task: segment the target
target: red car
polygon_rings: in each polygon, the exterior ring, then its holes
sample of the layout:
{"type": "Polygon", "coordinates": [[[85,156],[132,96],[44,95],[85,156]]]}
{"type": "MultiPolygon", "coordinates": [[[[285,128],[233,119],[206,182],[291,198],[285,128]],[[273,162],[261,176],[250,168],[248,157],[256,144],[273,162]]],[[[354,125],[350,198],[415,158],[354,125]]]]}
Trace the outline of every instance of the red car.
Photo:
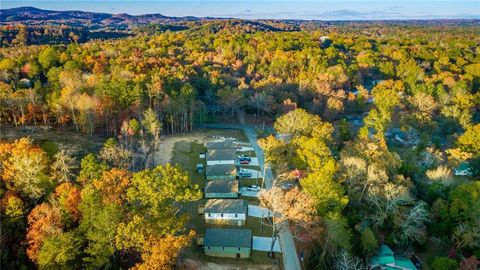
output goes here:
{"type": "Polygon", "coordinates": [[[241,159],[240,164],[246,165],[244,164],[248,164],[251,162],[247,160],[242,160],[241,159]]]}

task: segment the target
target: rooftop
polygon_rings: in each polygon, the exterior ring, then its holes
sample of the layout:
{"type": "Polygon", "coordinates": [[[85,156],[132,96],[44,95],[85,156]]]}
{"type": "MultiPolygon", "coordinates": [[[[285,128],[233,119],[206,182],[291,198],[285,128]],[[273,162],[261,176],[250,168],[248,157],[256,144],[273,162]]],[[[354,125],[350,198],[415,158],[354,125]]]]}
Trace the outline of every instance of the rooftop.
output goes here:
{"type": "Polygon", "coordinates": [[[236,165],[234,164],[218,164],[216,165],[207,165],[206,171],[206,175],[208,176],[231,175],[236,175],[236,165]]]}
{"type": "Polygon", "coordinates": [[[242,199],[208,199],[205,205],[205,213],[230,213],[234,214],[239,213],[246,213],[248,208],[248,203],[242,199]]]}
{"type": "Polygon", "coordinates": [[[228,193],[233,192],[238,193],[239,190],[238,185],[238,181],[236,180],[215,180],[207,182],[205,189],[205,193],[228,193]]]}
{"type": "Polygon", "coordinates": [[[226,229],[210,228],[206,230],[204,241],[204,245],[207,246],[237,247],[251,247],[252,243],[252,235],[251,230],[247,229],[226,229]]]}
{"type": "Polygon", "coordinates": [[[470,166],[468,162],[463,162],[459,164],[460,165],[455,168],[457,170],[466,170],[470,169],[470,166]]]}
{"type": "Polygon", "coordinates": [[[207,143],[207,149],[211,150],[214,149],[233,149],[235,148],[234,141],[232,140],[226,139],[222,141],[210,142],[207,143]]]}
{"type": "Polygon", "coordinates": [[[218,160],[236,160],[237,158],[237,156],[234,149],[212,149],[207,151],[207,161],[218,160]]]}

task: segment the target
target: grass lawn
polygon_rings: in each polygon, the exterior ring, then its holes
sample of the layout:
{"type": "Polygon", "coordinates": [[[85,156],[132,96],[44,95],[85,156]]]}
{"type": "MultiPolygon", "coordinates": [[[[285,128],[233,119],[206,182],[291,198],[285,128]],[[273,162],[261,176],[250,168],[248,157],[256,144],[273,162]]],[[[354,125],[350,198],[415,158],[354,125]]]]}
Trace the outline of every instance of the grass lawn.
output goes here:
{"type": "MultiPolygon", "coordinates": [[[[196,164],[205,162],[199,158],[199,153],[206,150],[204,145],[196,142],[180,141],[175,144],[172,160],[171,164],[179,164],[190,176],[192,183],[197,184],[201,189],[205,187],[205,182],[203,174],[199,174],[196,170],[196,164]]],[[[253,251],[250,258],[241,260],[225,258],[218,258],[205,256],[201,247],[197,246],[194,243],[184,251],[183,255],[191,259],[222,264],[249,265],[255,264],[260,265],[278,265],[281,260],[281,255],[276,253],[276,259],[269,258],[267,252],[253,251]]],[[[185,204],[182,209],[182,213],[188,214],[190,218],[187,227],[194,230],[199,234],[204,234],[206,226],[203,216],[197,214],[197,210],[198,206],[205,203],[204,199],[185,204]]],[[[270,237],[272,232],[271,228],[265,225],[262,227],[259,218],[248,217],[245,226],[237,228],[247,228],[252,230],[252,234],[256,236],[263,236],[270,237]]],[[[227,130],[229,133],[222,134],[221,130],[213,130],[211,135],[230,137],[242,137],[238,134],[232,135],[236,130],[227,130]]],[[[250,204],[258,204],[258,200],[254,198],[243,198],[248,200],[250,204]]],[[[208,225],[208,227],[218,227],[231,228],[231,226],[208,225]]],[[[251,182],[255,185],[255,180],[246,180],[251,182]]]]}

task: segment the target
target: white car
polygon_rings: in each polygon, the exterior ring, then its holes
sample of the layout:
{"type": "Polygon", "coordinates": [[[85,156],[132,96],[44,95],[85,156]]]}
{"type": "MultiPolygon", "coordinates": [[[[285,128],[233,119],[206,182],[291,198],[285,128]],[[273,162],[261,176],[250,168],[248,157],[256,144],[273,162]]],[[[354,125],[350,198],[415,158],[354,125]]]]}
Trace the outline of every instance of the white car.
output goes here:
{"type": "Polygon", "coordinates": [[[249,191],[260,191],[260,187],[256,185],[248,185],[250,186],[246,186],[246,190],[249,191]]]}

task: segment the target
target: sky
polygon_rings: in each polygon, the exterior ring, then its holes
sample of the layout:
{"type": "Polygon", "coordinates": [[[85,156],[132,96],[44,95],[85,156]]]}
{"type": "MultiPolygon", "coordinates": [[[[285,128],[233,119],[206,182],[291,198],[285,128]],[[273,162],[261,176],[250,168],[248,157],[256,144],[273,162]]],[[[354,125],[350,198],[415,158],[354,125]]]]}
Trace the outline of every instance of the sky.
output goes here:
{"type": "Polygon", "coordinates": [[[372,0],[368,1],[352,0],[305,0],[295,1],[279,0],[275,1],[269,0],[259,0],[255,1],[249,0],[240,1],[236,0],[179,0],[175,1],[167,0],[91,0],[87,1],[71,0],[56,1],[50,0],[32,0],[28,1],[6,0],[0,0],[0,8],[8,8],[26,6],[31,6],[44,9],[59,10],[78,10],[111,13],[126,13],[134,15],[156,13],[160,13],[168,16],[229,17],[248,19],[274,19],[337,20],[387,20],[410,19],[480,19],[480,0],[439,0],[433,1],[411,0],[372,0]]]}

